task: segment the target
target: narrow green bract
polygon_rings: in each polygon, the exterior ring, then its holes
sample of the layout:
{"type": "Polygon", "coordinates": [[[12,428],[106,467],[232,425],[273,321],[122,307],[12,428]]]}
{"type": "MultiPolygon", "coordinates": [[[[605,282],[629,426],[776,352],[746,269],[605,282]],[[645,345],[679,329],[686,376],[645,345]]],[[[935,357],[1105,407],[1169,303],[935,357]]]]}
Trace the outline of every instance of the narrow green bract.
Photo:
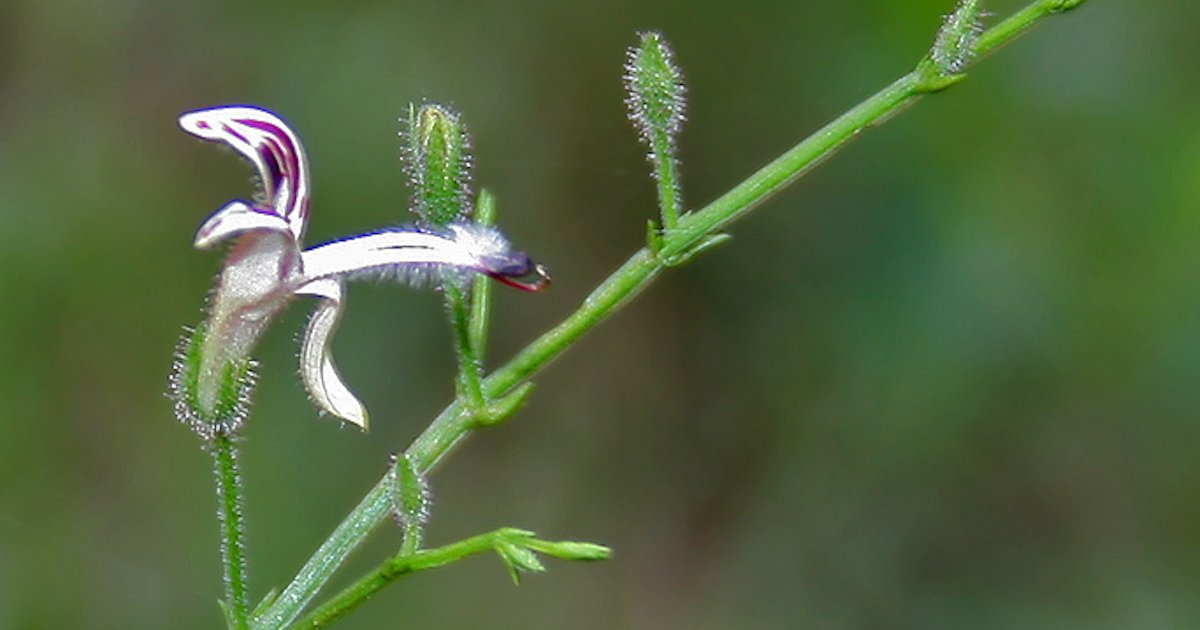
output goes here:
{"type": "Polygon", "coordinates": [[[406,135],[405,164],[412,186],[412,209],[426,224],[436,227],[444,227],[465,217],[471,209],[469,181],[470,170],[469,137],[465,126],[457,113],[443,105],[427,103],[419,106],[410,104],[406,135]]]}
{"type": "Polygon", "coordinates": [[[394,477],[391,492],[392,512],[403,533],[403,550],[411,554],[419,549],[422,541],[424,524],[428,517],[429,496],[428,487],[423,477],[416,472],[408,458],[402,454],[395,456],[392,473],[394,477]]]}

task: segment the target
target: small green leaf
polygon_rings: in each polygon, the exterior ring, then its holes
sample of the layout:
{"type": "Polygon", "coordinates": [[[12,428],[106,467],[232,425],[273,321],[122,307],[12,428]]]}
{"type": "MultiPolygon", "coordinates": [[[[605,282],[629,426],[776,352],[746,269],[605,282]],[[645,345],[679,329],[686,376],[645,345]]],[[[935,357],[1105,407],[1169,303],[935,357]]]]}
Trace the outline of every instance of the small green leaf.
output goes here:
{"type": "Polygon", "coordinates": [[[505,563],[515,584],[520,584],[520,572],[545,572],[545,567],[535,553],[529,549],[514,542],[502,539],[498,539],[495,544],[495,549],[497,553],[505,563]]]}
{"type": "Polygon", "coordinates": [[[528,547],[537,551],[563,560],[578,561],[596,561],[609,559],[612,555],[612,550],[605,546],[593,543],[573,541],[561,541],[557,542],[534,540],[528,543],[528,547]]]}
{"type": "Polygon", "coordinates": [[[390,494],[392,512],[403,533],[402,552],[412,553],[419,550],[423,536],[423,527],[428,518],[428,512],[430,500],[428,486],[423,477],[415,470],[407,456],[402,454],[393,456],[393,466],[390,472],[392,479],[390,494]]]}

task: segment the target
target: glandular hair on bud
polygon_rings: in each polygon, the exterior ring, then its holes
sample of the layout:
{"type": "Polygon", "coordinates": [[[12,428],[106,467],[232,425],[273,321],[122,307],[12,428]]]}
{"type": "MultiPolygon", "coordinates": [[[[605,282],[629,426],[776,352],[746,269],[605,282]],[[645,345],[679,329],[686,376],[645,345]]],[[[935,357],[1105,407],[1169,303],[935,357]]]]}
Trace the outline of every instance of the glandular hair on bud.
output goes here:
{"type": "Polygon", "coordinates": [[[421,219],[424,224],[434,227],[445,227],[467,217],[473,207],[470,198],[470,172],[471,164],[469,134],[458,113],[443,104],[424,103],[419,106],[410,105],[403,135],[405,139],[403,157],[412,188],[412,209],[421,219]]]}
{"type": "Polygon", "coordinates": [[[169,381],[169,397],[173,403],[173,411],[178,419],[205,440],[210,440],[219,435],[234,435],[240,429],[248,415],[256,379],[254,361],[247,359],[227,364],[221,376],[220,389],[216,405],[211,409],[204,409],[199,401],[197,393],[202,360],[201,350],[205,336],[205,328],[202,324],[194,330],[186,331],[177,348],[169,381]]]}
{"type": "Polygon", "coordinates": [[[630,118],[644,140],[654,152],[673,149],[674,138],[680,130],[685,119],[686,90],[682,75],[674,60],[674,54],[664,38],[657,32],[642,32],[640,36],[640,42],[628,50],[624,77],[628,94],[626,101],[630,118]]]}
{"type": "Polygon", "coordinates": [[[945,17],[943,25],[939,31],[931,52],[932,59],[939,72],[943,75],[952,75],[962,73],[970,63],[974,55],[976,45],[983,30],[981,19],[983,15],[981,8],[981,0],[961,0],[954,12],[945,17]]]}

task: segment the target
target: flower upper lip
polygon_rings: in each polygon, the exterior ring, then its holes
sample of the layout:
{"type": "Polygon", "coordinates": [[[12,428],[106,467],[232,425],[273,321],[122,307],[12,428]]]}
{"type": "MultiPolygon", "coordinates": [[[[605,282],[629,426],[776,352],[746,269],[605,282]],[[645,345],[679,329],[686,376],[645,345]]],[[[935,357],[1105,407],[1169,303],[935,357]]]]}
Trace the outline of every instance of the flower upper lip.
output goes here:
{"type": "MultiPolygon", "coordinates": [[[[233,106],[199,110],[183,114],[179,119],[180,126],[187,132],[203,139],[226,143],[253,164],[262,182],[264,196],[269,203],[269,207],[239,201],[247,210],[265,217],[274,216],[282,220],[297,242],[303,237],[309,213],[310,183],[308,162],[301,143],[292,130],[279,118],[267,110],[246,106],[233,106]]],[[[221,210],[209,220],[220,218],[221,210]]]]}

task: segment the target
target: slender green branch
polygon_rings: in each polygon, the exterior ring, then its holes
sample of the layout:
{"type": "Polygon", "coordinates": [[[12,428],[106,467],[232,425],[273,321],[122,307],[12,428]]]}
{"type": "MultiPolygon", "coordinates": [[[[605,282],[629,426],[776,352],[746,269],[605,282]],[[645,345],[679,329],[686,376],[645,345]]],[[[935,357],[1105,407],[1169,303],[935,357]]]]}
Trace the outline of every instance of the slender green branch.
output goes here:
{"type": "Polygon", "coordinates": [[[233,627],[240,629],[248,628],[248,602],[246,580],[246,564],[244,554],[244,524],[242,510],[242,487],[237,465],[237,448],[233,438],[227,434],[221,433],[214,437],[210,449],[213,456],[218,498],[218,515],[221,527],[225,607],[233,627]]]}
{"type": "MultiPolygon", "coordinates": [[[[680,218],[677,228],[666,233],[659,253],[641,248],[594,290],[571,316],[538,338],[483,381],[482,390],[489,399],[502,396],[550,363],[580,337],[648,286],[671,261],[684,257],[719,231],[740,218],[868,128],[886,120],[922,95],[940,90],[961,78],[936,75],[926,62],[833,121],[706,206],[680,218]]],[[[345,558],[388,513],[386,479],[377,484],[326,541],[256,625],[267,628],[281,628],[296,617],[345,558]]],[[[472,417],[461,400],[454,400],[409,447],[407,454],[417,472],[424,475],[473,428],[472,417]]],[[[979,36],[976,59],[1013,39],[1046,16],[1080,5],[1080,0],[1039,0],[979,36]]]]}
{"type": "Polygon", "coordinates": [[[676,229],[667,234],[660,253],[667,258],[684,253],[706,236],[722,229],[747,214],[772,195],[780,191],[865,129],[904,107],[920,94],[921,79],[915,72],[904,76],[839,117],[750,176],[702,209],[685,215],[676,229]]]}
{"type": "Polygon", "coordinates": [[[663,156],[654,160],[655,174],[661,216],[665,230],[673,230],[678,223],[681,204],[677,163],[670,152],[672,148],[667,139],[662,139],[655,145],[654,154],[663,156]]]}
{"type": "Polygon", "coordinates": [[[438,548],[394,556],[377,569],[359,579],[295,624],[295,628],[318,628],[323,627],[345,614],[386,585],[399,578],[423,570],[436,568],[470,556],[492,551],[496,536],[502,530],[496,530],[438,548]]]}
{"type": "Polygon", "coordinates": [[[594,561],[609,558],[612,551],[601,545],[568,541],[554,542],[537,539],[533,532],[514,528],[501,528],[496,530],[437,548],[410,553],[403,552],[390,558],[377,568],[364,576],[318,607],[295,624],[294,628],[320,628],[341,617],[361,604],[386,585],[402,577],[421,571],[441,567],[489,551],[495,551],[509,568],[515,579],[520,571],[544,571],[534,552],[542,553],[566,560],[594,561]]]}
{"type": "Polygon", "coordinates": [[[1087,0],[1042,0],[1030,4],[1016,13],[981,34],[975,48],[975,53],[977,58],[988,55],[1016,38],[1032,27],[1040,20],[1052,14],[1064,12],[1074,9],[1082,5],[1087,0]]]}
{"type": "MultiPolygon", "coordinates": [[[[490,313],[493,282],[489,277],[477,274],[471,293],[470,340],[477,361],[482,367],[484,363],[490,319],[490,313]]],[[[495,198],[488,190],[482,189],[476,203],[475,220],[477,224],[487,227],[494,225],[497,211],[495,198]]]]}
{"type": "Polygon", "coordinates": [[[457,387],[458,397],[466,400],[471,409],[476,410],[482,409],[486,404],[480,380],[481,365],[476,356],[472,338],[470,311],[464,285],[453,279],[442,282],[453,331],[458,362],[457,387]]]}

